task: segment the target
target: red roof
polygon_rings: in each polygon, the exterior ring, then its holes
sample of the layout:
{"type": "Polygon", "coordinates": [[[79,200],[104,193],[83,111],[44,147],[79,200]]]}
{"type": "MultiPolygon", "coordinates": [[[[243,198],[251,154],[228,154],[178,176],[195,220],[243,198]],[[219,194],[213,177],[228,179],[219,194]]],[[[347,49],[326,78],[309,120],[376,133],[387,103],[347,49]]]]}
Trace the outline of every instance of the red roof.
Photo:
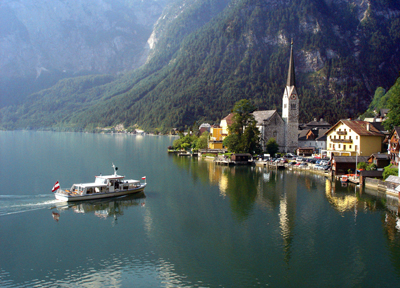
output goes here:
{"type": "Polygon", "coordinates": [[[226,120],[228,126],[229,126],[233,123],[233,119],[234,113],[230,113],[229,115],[222,119],[222,120],[226,120]]]}

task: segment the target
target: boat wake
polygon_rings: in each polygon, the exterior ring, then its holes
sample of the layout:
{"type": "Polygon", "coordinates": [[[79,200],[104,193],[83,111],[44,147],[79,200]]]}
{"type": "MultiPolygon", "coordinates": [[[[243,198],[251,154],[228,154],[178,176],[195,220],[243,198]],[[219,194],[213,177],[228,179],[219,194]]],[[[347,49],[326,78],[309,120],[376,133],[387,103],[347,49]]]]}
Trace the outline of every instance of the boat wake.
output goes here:
{"type": "Polygon", "coordinates": [[[54,196],[50,194],[39,194],[37,195],[0,195],[0,217],[3,216],[21,213],[29,212],[42,209],[48,209],[54,206],[60,201],[53,198],[54,196]]]}

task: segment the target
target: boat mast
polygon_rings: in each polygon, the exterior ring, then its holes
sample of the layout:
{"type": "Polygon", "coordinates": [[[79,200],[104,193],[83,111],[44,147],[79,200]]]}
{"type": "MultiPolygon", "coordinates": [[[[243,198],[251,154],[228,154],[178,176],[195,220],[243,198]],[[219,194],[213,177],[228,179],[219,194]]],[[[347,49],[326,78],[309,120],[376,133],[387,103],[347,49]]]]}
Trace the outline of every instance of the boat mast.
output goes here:
{"type": "Polygon", "coordinates": [[[118,166],[117,168],[112,162],[112,166],[114,170],[114,176],[118,176],[117,175],[118,166]]]}

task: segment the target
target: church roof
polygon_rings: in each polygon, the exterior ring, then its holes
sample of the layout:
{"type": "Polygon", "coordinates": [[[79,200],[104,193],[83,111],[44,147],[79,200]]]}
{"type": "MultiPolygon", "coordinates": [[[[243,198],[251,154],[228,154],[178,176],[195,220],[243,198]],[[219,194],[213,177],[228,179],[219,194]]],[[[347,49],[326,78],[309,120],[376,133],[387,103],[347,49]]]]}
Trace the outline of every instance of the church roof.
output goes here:
{"type": "Polygon", "coordinates": [[[255,111],[252,113],[254,116],[257,123],[257,125],[262,125],[264,121],[269,120],[274,114],[278,110],[265,110],[263,111],[255,111]]]}
{"type": "Polygon", "coordinates": [[[287,86],[295,86],[295,71],[293,55],[293,41],[292,39],[291,48],[290,57],[288,73],[287,84],[287,86]]]}

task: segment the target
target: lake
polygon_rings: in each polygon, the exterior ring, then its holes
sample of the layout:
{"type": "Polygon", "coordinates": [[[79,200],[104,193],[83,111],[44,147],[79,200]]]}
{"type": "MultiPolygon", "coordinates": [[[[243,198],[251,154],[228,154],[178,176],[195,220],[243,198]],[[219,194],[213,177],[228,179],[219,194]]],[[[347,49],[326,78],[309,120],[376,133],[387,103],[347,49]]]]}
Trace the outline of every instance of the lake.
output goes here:
{"type": "Polygon", "coordinates": [[[165,136],[148,136],[12,131],[2,131],[0,137],[0,287],[266,287],[386,287],[398,285],[400,278],[400,225],[397,200],[373,195],[375,191],[361,191],[353,186],[341,187],[340,183],[321,176],[299,171],[277,171],[256,167],[228,167],[216,166],[211,162],[166,154],[167,148],[176,138],[165,136]],[[112,174],[112,163],[119,167],[118,173],[137,180],[146,175],[148,185],[142,194],[111,199],[69,204],[56,201],[51,190],[57,179],[62,187],[69,188],[73,183],[92,182],[96,174],[112,174]]]}

